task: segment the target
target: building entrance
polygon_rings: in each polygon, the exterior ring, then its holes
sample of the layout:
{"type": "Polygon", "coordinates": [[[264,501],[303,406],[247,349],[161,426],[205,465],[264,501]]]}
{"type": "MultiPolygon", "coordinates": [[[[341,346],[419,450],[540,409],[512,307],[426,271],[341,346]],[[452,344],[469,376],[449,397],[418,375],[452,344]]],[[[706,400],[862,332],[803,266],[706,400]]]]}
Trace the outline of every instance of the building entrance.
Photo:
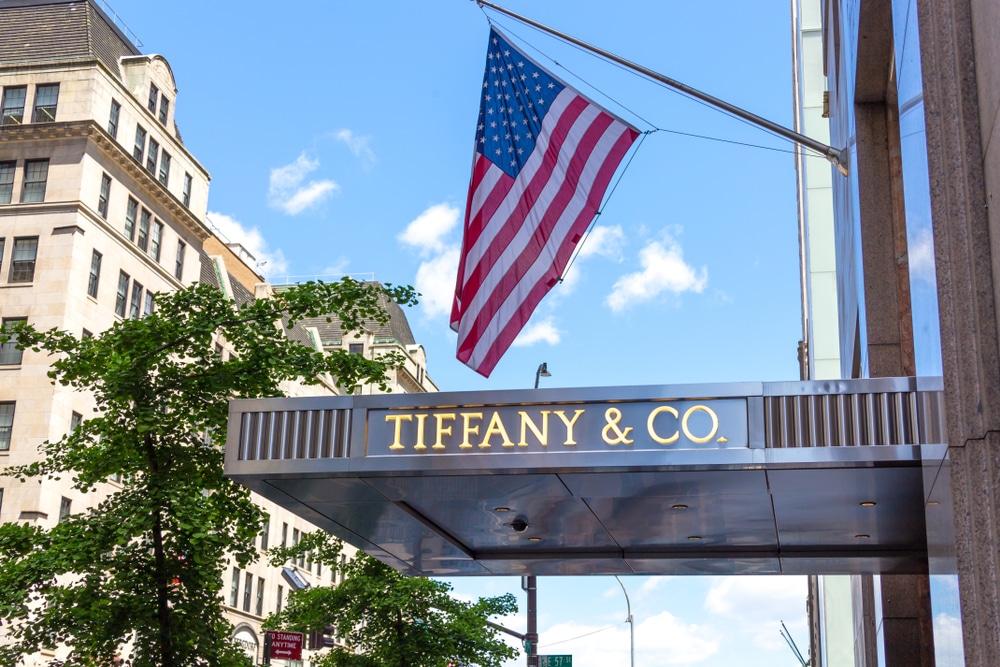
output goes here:
{"type": "Polygon", "coordinates": [[[410,574],[447,577],[506,575],[927,573],[927,513],[938,508],[928,497],[923,461],[939,465],[945,452],[939,379],[885,378],[843,381],[601,388],[252,400],[231,403],[225,467],[230,477],[393,567],[410,574]]]}

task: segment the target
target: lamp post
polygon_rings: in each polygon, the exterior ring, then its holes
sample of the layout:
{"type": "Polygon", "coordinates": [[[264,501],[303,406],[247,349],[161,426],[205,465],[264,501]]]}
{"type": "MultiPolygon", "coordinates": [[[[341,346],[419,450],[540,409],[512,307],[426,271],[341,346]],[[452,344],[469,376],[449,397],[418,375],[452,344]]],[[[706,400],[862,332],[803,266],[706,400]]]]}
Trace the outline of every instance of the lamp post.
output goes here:
{"type": "MultiPolygon", "coordinates": [[[[538,640],[537,625],[537,596],[536,589],[537,581],[535,575],[529,575],[522,578],[522,588],[527,592],[527,631],[524,638],[527,643],[527,667],[538,667],[537,644],[538,640]]],[[[539,388],[540,377],[552,377],[547,368],[547,363],[543,362],[537,367],[534,384],[534,389],[539,388]]]]}
{"type": "Polygon", "coordinates": [[[534,387],[536,390],[539,386],[539,381],[541,377],[551,377],[551,373],[548,371],[546,362],[542,362],[539,366],[536,372],[534,387]]]}
{"type": "Polygon", "coordinates": [[[626,622],[628,622],[630,626],[630,660],[631,667],[634,667],[635,650],[634,645],[634,621],[631,610],[629,597],[622,581],[617,575],[614,575],[621,587],[625,596],[627,605],[627,617],[626,622]]]}

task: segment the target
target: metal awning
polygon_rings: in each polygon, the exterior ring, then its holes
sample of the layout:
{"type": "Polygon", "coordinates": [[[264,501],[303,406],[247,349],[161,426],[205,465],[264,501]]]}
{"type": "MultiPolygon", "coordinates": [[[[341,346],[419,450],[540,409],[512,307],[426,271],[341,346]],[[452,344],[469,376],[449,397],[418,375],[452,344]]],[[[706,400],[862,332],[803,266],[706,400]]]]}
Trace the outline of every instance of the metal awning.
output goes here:
{"type": "Polygon", "coordinates": [[[923,461],[940,461],[944,455],[940,378],[892,378],[846,381],[555,389],[232,401],[226,452],[226,475],[403,572],[436,576],[553,574],[716,574],[918,572],[927,570],[923,461]]]}

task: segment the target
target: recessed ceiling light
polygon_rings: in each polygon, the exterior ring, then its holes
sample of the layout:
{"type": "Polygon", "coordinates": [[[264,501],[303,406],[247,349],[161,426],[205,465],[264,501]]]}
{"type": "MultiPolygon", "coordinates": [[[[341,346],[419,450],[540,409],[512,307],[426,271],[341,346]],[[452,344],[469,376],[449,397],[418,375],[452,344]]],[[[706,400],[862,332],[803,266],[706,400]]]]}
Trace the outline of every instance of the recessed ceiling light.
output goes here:
{"type": "Polygon", "coordinates": [[[876,506],[877,503],[873,501],[864,501],[858,504],[863,507],[872,507],[876,506]]]}
{"type": "Polygon", "coordinates": [[[538,542],[542,541],[542,538],[538,537],[530,537],[529,536],[528,541],[533,542],[538,542]]]}
{"type": "Polygon", "coordinates": [[[673,506],[672,504],[672,509],[679,510],[687,509],[689,505],[683,504],[674,504],[673,506]]]}
{"type": "Polygon", "coordinates": [[[501,513],[510,511],[510,508],[506,507],[496,507],[495,506],[494,511],[501,513]]]}
{"type": "Polygon", "coordinates": [[[866,534],[858,534],[854,536],[857,539],[870,539],[870,535],[866,534]]]}
{"type": "Polygon", "coordinates": [[[702,539],[702,537],[697,535],[692,535],[694,536],[690,536],[686,539],[693,541],[697,541],[702,539]]]}
{"type": "Polygon", "coordinates": [[[928,501],[927,504],[929,506],[937,506],[940,504],[939,501],[928,501]]]}

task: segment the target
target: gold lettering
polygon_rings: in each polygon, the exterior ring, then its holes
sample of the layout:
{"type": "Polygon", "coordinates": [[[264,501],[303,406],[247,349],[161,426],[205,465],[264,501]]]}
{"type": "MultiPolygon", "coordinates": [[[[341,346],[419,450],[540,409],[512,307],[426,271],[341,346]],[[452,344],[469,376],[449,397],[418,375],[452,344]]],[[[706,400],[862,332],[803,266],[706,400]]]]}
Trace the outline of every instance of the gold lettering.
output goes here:
{"type": "Polygon", "coordinates": [[[613,446],[619,444],[631,444],[635,441],[627,438],[633,427],[626,427],[623,431],[618,425],[622,417],[621,411],[616,408],[608,408],[605,413],[606,425],[602,430],[602,436],[606,444],[613,446]],[[613,431],[617,437],[613,438],[608,434],[613,431]]]}
{"type": "Polygon", "coordinates": [[[501,444],[503,448],[515,447],[514,443],[510,440],[507,432],[500,417],[499,412],[494,411],[487,429],[482,440],[479,444],[479,448],[490,448],[489,439],[495,435],[501,436],[503,440],[501,444]]]}
{"type": "Polygon", "coordinates": [[[404,449],[404,445],[401,444],[401,424],[403,420],[412,421],[412,415],[401,414],[397,415],[390,415],[385,415],[385,422],[395,422],[394,431],[394,442],[389,446],[390,450],[397,450],[404,449]]]}
{"type": "Polygon", "coordinates": [[[566,427],[567,434],[563,444],[566,446],[574,446],[578,443],[574,440],[573,431],[574,425],[577,420],[585,411],[584,409],[578,409],[571,420],[567,418],[563,410],[553,411],[562,421],[566,427]]]}
{"type": "Polygon", "coordinates": [[[679,414],[676,409],[669,405],[665,405],[656,408],[649,414],[647,422],[647,428],[651,439],[660,444],[671,444],[675,442],[679,439],[680,431],[676,431],[670,436],[666,438],[660,437],[656,432],[654,428],[654,421],[656,416],[662,412],[667,412],[673,415],[675,419],[679,419],[679,414]]]}
{"type": "Polygon", "coordinates": [[[445,419],[455,420],[457,416],[453,413],[435,413],[437,438],[435,444],[433,445],[433,449],[444,449],[445,447],[442,441],[442,435],[452,435],[452,426],[444,427],[443,423],[445,419]]]}
{"type": "Polygon", "coordinates": [[[415,450],[422,451],[427,448],[424,440],[425,436],[425,422],[428,415],[425,413],[415,414],[417,421],[417,438],[414,447],[415,450]]]}
{"type": "Polygon", "coordinates": [[[717,433],[719,424],[717,415],[709,407],[702,405],[695,405],[686,411],[682,420],[682,428],[686,436],[692,441],[698,443],[705,443],[712,439],[717,433]],[[708,414],[712,421],[712,428],[710,432],[707,436],[700,438],[694,436],[690,431],[688,427],[688,421],[690,416],[697,411],[702,411],[708,414]]]}
{"type": "Polygon", "coordinates": [[[526,412],[522,411],[518,413],[521,419],[520,440],[517,445],[521,447],[527,447],[526,436],[528,428],[532,431],[542,446],[547,446],[548,428],[548,416],[551,412],[543,409],[540,413],[542,420],[542,424],[541,431],[534,423],[526,412]]]}
{"type": "Polygon", "coordinates": [[[466,413],[464,412],[460,413],[463,420],[463,440],[459,447],[459,448],[464,449],[472,448],[472,445],[469,440],[469,436],[473,434],[479,435],[479,426],[472,427],[470,422],[473,418],[482,419],[482,412],[472,412],[466,413]]]}

